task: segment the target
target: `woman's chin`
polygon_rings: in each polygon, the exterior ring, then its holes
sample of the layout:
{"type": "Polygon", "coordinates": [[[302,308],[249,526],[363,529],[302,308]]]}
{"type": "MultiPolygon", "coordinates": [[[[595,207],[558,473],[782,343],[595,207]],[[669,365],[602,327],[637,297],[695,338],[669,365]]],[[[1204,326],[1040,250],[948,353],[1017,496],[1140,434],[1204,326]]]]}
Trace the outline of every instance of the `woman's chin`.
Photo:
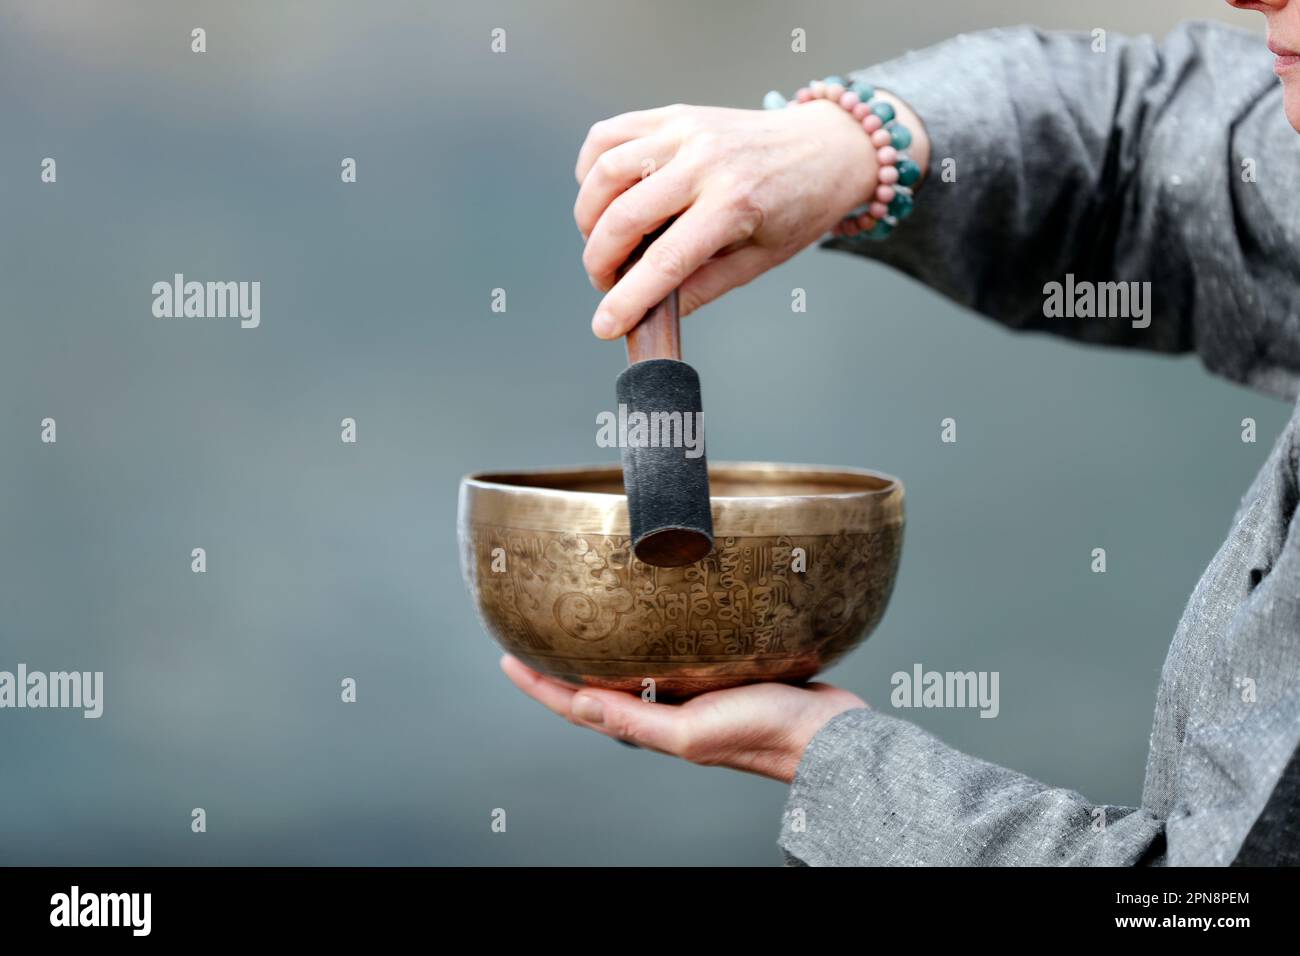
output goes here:
{"type": "Polygon", "coordinates": [[[1300,76],[1283,78],[1284,98],[1284,107],[1286,116],[1290,124],[1296,131],[1300,133],[1300,76]]]}

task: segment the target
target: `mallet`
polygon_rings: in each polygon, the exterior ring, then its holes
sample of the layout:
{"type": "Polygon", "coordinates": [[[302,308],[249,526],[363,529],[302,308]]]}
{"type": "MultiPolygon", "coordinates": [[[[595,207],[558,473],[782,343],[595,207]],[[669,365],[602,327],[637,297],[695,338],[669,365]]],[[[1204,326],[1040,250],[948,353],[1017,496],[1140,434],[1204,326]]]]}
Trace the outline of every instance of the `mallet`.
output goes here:
{"type": "MultiPolygon", "coordinates": [[[[639,560],[658,567],[676,567],[691,564],[705,557],[714,546],[699,376],[691,366],[682,361],[677,290],[673,291],[625,335],[629,365],[619,376],[616,383],[618,404],[625,407],[630,422],[632,414],[640,411],[649,425],[646,442],[625,441],[622,450],[623,473],[634,553],[639,560]],[[676,439],[691,433],[698,445],[693,451],[676,439]]],[[[644,238],[620,271],[620,278],[661,233],[663,228],[644,238]]]]}

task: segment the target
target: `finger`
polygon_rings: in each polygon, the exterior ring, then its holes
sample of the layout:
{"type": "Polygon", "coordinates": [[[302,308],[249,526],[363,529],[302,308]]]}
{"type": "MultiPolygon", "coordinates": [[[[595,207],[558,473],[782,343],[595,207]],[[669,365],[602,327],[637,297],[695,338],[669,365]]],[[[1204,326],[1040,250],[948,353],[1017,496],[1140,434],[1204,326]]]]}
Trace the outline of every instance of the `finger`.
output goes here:
{"type": "Polygon", "coordinates": [[[627,701],[643,703],[639,698],[621,692],[572,688],[555,679],[537,672],[510,655],[504,655],[499,663],[509,679],[525,693],[556,714],[572,722],[625,742],[645,746],[651,749],[664,749],[654,743],[669,736],[653,725],[635,725],[619,707],[627,701]]]}
{"type": "Polygon", "coordinates": [[[591,127],[580,149],[575,168],[575,175],[579,185],[583,182],[599,156],[607,150],[636,138],[656,132],[676,107],[671,106],[648,110],[627,112],[598,122],[591,127]]]}
{"type": "Polygon", "coordinates": [[[500,665],[506,675],[518,688],[550,710],[567,719],[570,715],[570,703],[576,691],[556,680],[541,674],[510,655],[506,655],[501,658],[500,665]]]}
{"type": "Polygon", "coordinates": [[[636,695],[618,691],[584,688],[576,693],[572,702],[572,714],[583,724],[615,738],[649,749],[681,757],[689,739],[689,717],[680,706],[648,702],[636,695]]]}
{"type": "Polygon", "coordinates": [[[682,212],[697,198],[697,171],[684,164],[673,161],[656,174],[634,185],[615,198],[604,210],[592,228],[583,251],[583,264],[593,284],[606,293],[614,286],[618,273],[643,237],[655,231],[670,218],[682,212]]]}
{"type": "Polygon", "coordinates": [[[708,262],[698,269],[681,285],[679,293],[679,315],[684,317],[731,290],[747,283],[780,262],[769,249],[751,245],[745,246],[708,262]]]}
{"type": "Polygon", "coordinates": [[[624,143],[601,154],[582,183],[574,208],[574,218],[583,237],[590,235],[598,219],[612,201],[626,190],[666,165],[676,153],[679,143],[675,137],[661,132],[624,143]]]}
{"type": "Polygon", "coordinates": [[[732,212],[713,203],[696,203],[679,216],[666,232],[649,247],[638,262],[624,275],[604,298],[593,319],[593,331],[601,338],[613,338],[624,334],[638,323],[648,311],[682,284],[720,249],[749,237],[757,224],[744,213],[732,212]]]}

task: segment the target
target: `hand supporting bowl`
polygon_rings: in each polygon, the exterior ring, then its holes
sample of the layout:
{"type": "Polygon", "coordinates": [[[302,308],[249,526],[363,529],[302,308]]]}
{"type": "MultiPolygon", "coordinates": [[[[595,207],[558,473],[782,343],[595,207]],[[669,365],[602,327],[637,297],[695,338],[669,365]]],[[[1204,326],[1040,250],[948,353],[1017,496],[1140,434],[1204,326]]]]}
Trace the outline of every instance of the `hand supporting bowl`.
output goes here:
{"type": "Polygon", "coordinates": [[[904,490],[898,479],[867,470],[754,463],[711,463],[709,470],[716,550],[695,565],[659,569],[633,557],[619,466],[475,474],[461,482],[458,526],[463,574],[485,628],[504,649],[535,668],[571,683],[641,692],[653,687],[657,698],[678,698],[755,681],[806,681],[866,638],[881,620],[893,588],[902,546],[904,490]]]}

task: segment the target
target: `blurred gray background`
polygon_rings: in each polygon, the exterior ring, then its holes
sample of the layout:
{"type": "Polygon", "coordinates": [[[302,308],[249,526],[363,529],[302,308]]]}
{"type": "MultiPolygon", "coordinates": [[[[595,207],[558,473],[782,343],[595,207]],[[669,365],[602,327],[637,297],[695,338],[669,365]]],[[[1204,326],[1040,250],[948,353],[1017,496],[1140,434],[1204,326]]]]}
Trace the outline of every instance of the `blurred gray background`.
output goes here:
{"type": "MultiPolygon", "coordinates": [[[[0,668],[104,670],[105,714],[98,722],[63,711],[0,711],[0,862],[32,864],[774,864],[783,786],[624,748],[553,718],[506,683],[460,583],[455,544],[456,481],[468,470],[609,460],[594,443],[594,411],[608,407],[624,350],[588,334],[597,296],[581,272],[571,167],[588,125],[612,113],[680,101],[755,107],[765,91],[883,59],[961,31],[1009,23],[1161,34],[1186,16],[1261,26],[1217,0],[855,2],[458,3],[4,2],[0,5],[0,489],[0,668]],[[150,286],[173,276],[262,281],[262,325],[153,319],[150,286]],[[358,159],[359,183],[339,183],[341,157],[358,159]],[[358,419],[359,444],[339,442],[342,417],[358,419]],[[39,421],[57,418],[58,444],[40,444],[39,421]],[[342,677],[358,679],[358,704],[339,702],[342,677]],[[492,28],[507,29],[508,54],[488,53],[492,28]],[[58,160],[58,185],[39,182],[43,157],[58,160]],[[191,574],[190,550],[207,548],[209,572],[191,574]],[[508,289],[508,313],[488,310],[493,287],[508,289]],[[208,53],[189,52],[194,26],[208,30],[208,53]],[[190,833],[192,807],[208,811],[208,833],[190,833]],[[789,52],[794,26],[807,29],[809,52],[789,52]],[[495,807],[508,810],[507,833],[490,832],[495,807]]],[[[1107,803],[1138,801],[1159,666],[1183,604],[1283,421],[1285,405],[1209,377],[1197,361],[1100,350],[1008,333],[875,264],[813,249],[687,321],[687,352],[705,381],[711,457],[872,466],[905,479],[910,520],[899,586],[878,633],[828,676],[887,708],[891,673],[912,667],[1001,672],[1001,716],[935,710],[906,713],[957,747],[1107,803]],[[958,418],[959,444],[940,444],[939,420],[958,418]],[[1089,573],[1091,548],[1107,548],[1109,573],[1089,573]],[[1242,417],[1259,420],[1259,444],[1239,441],[1242,417]],[[792,287],[808,289],[808,314],[790,314],[792,287]]]]}

